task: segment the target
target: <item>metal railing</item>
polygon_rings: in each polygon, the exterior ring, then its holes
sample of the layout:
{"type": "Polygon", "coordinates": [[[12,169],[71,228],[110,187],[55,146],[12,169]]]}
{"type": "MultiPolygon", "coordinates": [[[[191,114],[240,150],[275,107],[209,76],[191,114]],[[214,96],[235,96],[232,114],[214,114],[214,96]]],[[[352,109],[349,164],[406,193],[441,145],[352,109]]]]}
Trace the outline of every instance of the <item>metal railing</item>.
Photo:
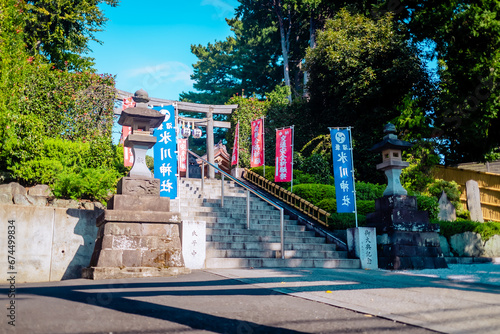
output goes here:
{"type": "Polygon", "coordinates": [[[196,158],[202,161],[201,172],[201,190],[203,193],[204,185],[204,169],[206,164],[215,169],[219,171],[221,175],[221,207],[224,207],[224,185],[225,177],[227,177],[245,189],[246,189],[246,211],[247,229],[250,229],[250,193],[254,194],[254,195],[268,203],[280,211],[280,238],[281,258],[284,259],[285,257],[284,242],[284,208],[268,199],[258,192],[248,186],[234,177],[228,174],[221,169],[215,164],[209,162],[190,150],[187,150],[188,154],[192,155],[196,158]]]}
{"type": "Polygon", "coordinates": [[[248,181],[265,190],[281,200],[295,208],[328,228],[328,222],[331,216],[331,214],[296,195],[289,191],[266,179],[262,176],[246,168],[243,177],[248,181]]]}

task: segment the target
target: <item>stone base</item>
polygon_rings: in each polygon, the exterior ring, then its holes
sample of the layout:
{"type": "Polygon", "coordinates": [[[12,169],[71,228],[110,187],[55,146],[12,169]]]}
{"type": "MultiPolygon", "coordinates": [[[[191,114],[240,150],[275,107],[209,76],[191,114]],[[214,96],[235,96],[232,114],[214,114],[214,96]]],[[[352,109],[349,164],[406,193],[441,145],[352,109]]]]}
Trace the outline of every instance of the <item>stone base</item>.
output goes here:
{"type": "Polygon", "coordinates": [[[108,279],[138,278],[153,277],[166,277],[192,273],[190,269],[182,267],[162,268],[140,267],[128,268],[106,267],[91,267],[82,269],[82,278],[97,280],[108,279]]]}
{"type": "Polygon", "coordinates": [[[420,269],[427,269],[448,268],[440,245],[439,234],[435,232],[418,232],[396,231],[377,236],[378,264],[381,269],[399,270],[420,269]]]}
{"type": "Polygon", "coordinates": [[[131,177],[124,177],[120,179],[117,185],[117,194],[123,195],[144,196],[154,196],[159,197],[160,191],[160,181],[159,179],[144,177],[145,178],[131,177]]]}
{"type": "Polygon", "coordinates": [[[416,197],[403,195],[395,195],[391,196],[385,196],[375,200],[375,212],[368,214],[366,218],[366,227],[376,227],[378,234],[386,233],[394,231],[435,232],[439,232],[439,224],[429,224],[428,212],[424,211],[418,211],[416,197]]]}
{"type": "Polygon", "coordinates": [[[179,223],[130,223],[104,222],[100,225],[93,255],[91,260],[90,267],[116,267],[120,268],[127,267],[144,267],[159,268],[184,267],[184,262],[182,258],[182,253],[179,223]]]}

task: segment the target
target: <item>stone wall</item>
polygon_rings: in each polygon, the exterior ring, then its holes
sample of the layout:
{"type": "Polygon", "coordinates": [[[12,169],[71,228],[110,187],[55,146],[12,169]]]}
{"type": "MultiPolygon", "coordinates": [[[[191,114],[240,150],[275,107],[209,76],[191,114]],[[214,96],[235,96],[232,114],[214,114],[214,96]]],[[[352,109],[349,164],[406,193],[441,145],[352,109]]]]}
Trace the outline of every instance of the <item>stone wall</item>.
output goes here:
{"type": "Polygon", "coordinates": [[[15,182],[12,182],[8,184],[0,184],[0,204],[13,204],[30,206],[45,207],[47,206],[54,207],[91,210],[98,209],[104,209],[104,206],[99,202],[93,202],[84,200],[80,201],[69,199],[56,199],[53,194],[49,186],[45,185],[38,185],[26,188],[15,182]]]}
{"type": "MultiPolygon", "coordinates": [[[[33,282],[56,281],[81,277],[81,269],[89,265],[97,233],[95,222],[98,214],[98,210],[87,210],[47,207],[43,207],[16,205],[0,205],[0,231],[7,231],[9,220],[14,221],[15,231],[15,254],[17,277],[18,282],[33,282]]],[[[3,232],[1,244],[6,246],[0,248],[0,258],[5,260],[0,263],[3,268],[3,272],[7,273],[7,234],[3,232]]]]}
{"type": "Polygon", "coordinates": [[[32,188],[25,188],[16,183],[0,185],[0,230],[4,232],[0,244],[5,246],[0,248],[0,258],[5,260],[0,262],[0,266],[5,274],[8,270],[7,264],[8,249],[8,238],[7,234],[9,221],[13,221],[15,228],[15,269],[17,273],[16,278],[19,282],[33,282],[56,281],[81,277],[81,269],[89,265],[97,235],[96,218],[102,212],[100,203],[82,202],[70,200],[61,200],[55,199],[47,186],[36,186],[32,188]]]}
{"type": "Polygon", "coordinates": [[[450,242],[443,236],[440,237],[441,247],[445,256],[470,257],[500,257],[500,235],[495,235],[486,241],[482,240],[481,236],[477,233],[471,232],[465,232],[463,233],[454,235],[450,237],[450,242]]]}

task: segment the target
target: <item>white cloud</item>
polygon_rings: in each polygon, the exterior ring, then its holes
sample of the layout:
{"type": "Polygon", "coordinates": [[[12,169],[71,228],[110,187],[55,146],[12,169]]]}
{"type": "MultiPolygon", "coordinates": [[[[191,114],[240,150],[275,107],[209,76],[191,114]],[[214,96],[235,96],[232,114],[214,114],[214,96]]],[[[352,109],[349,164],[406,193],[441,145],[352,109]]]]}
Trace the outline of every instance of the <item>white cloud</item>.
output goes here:
{"type": "Polygon", "coordinates": [[[226,0],[202,0],[201,5],[205,6],[212,6],[215,8],[218,17],[232,17],[234,12],[234,10],[237,4],[236,1],[226,0]]]}
{"type": "Polygon", "coordinates": [[[140,88],[146,90],[150,96],[159,97],[169,99],[177,99],[177,95],[183,91],[192,90],[193,81],[189,78],[193,71],[191,67],[183,63],[174,61],[171,61],[155,65],[142,67],[138,68],[130,69],[118,74],[117,79],[117,87],[124,90],[128,90],[132,92],[140,88]]]}
{"type": "Polygon", "coordinates": [[[156,84],[161,84],[162,82],[169,81],[180,82],[184,84],[192,84],[190,77],[192,71],[191,67],[181,62],[172,61],[156,65],[132,69],[127,71],[126,74],[129,78],[145,77],[143,78],[149,82],[147,83],[152,85],[156,84]]]}

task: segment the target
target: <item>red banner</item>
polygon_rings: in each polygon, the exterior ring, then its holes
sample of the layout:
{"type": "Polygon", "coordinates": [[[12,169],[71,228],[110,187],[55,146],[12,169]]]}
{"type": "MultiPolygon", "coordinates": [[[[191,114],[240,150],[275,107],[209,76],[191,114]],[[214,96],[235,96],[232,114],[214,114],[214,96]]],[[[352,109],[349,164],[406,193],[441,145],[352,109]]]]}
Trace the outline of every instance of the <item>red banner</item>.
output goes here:
{"type": "Polygon", "coordinates": [[[182,172],[186,172],[187,166],[187,143],[188,139],[178,139],[179,160],[180,162],[179,171],[182,172]]]}
{"type": "Polygon", "coordinates": [[[250,165],[252,167],[256,167],[264,165],[264,155],[263,122],[263,118],[261,118],[251,122],[252,140],[251,158],[250,165]]]}
{"type": "MultiPolygon", "coordinates": [[[[124,166],[132,166],[133,164],[134,159],[133,158],[132,149],[128,147],[124,147],[124,166]]],[[[128,108],[135,107],[135,102],[132,97],[127,97],[129,98],[124,98],[122,102],[122,110],[124,110],[128,108]]],[[[123,144],[126,138],[131,132],[131,127],[126,126],[122,126],[122,133],[120,141],[123,144]]]]}
{"type": "Polygon", "coordinates": [[[292,128],[285,128],[280,130],[276,129],[276,161],[275,182],[291,182],[293,173],[292,168],[292,160],[293,156],[292,145],[292,128]]]}
{"type": "Polygon", "coordinates": [[[235,133],[234,141],[233,146],[232,159],[231,166],[234,165],[238,165],[239,161],[239,121],[236,126],[235,133]]]}

